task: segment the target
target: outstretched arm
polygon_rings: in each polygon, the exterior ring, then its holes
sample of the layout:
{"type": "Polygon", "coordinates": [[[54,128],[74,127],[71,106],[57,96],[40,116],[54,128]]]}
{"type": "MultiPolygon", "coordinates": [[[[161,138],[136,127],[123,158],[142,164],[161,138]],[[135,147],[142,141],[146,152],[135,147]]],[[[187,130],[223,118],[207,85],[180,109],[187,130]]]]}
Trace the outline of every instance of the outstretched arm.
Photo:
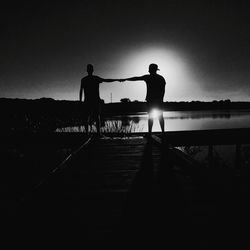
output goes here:
{"type": "Polygon", "coordinates": [[[101,82],[109,82],[120,81],[120,79],[105,79],[101,78],[101,82]]]}
{"type": "Polygon", "coordinates": [[[101,82],[112,82],[116,81],[123,82],[127,80],[128,81],[140,81],[144,80],[144,76],[138,76],[140,77],[135,77],[120,79],[105,79],[101,78],[101,80],[100,78],[101,82]]]}
{"type": "Polygon", "coordinates": [[[138,76],[140,77],[133,77],[129,78],[121,79],[121,81],[140,81],[144,80],[144,77],[142,76],[138,76]]]}

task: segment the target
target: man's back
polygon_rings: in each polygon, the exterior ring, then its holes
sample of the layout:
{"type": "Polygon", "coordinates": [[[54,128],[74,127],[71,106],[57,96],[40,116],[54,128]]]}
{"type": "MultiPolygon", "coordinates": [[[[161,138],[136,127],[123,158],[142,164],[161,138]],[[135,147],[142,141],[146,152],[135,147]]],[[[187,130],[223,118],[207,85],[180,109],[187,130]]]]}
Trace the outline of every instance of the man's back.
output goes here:
{"type": "Polygon", "coordinates": [[[158,74],[149,74],[143,76],[144,80],[146,83],[147,87],[147,91],[146,100],[149,102],[154,102],[154,101],[158,102],[162,102],[165,92],[165,87],[166,83],[164,77],[158,74]]]}
{"type": "Polygon", "coordinates": [[[149,65],[149,70],[147,71],[151,74],[149,74],[142,76],[133,77],[122,79],[122,81],[145,81],[147,86],[147,91],[146,100],[148,104],[148,108],[149,116],[148,123],[149,133],[153,132],[152,131],[153,121],[152,112],[151,114],[152,109],[157,108],[160,110],[159,119],[162,132],[164,132],[164,123],[162,105],[163,100],[165,92],[165,87],[166,83],[164,77],[160,75],[156,74],[159,69],[157,64],[153,63],[149,65]]]}
{"type": "Polygon", "coordinates": [[[100,77],[93,75],[89,75],[81,79],[81,86],[84,90],[84,101],[87,102],[95,102],[99,101],[100,97],[99,92],[99,85],[102,81],[100,77]]]}

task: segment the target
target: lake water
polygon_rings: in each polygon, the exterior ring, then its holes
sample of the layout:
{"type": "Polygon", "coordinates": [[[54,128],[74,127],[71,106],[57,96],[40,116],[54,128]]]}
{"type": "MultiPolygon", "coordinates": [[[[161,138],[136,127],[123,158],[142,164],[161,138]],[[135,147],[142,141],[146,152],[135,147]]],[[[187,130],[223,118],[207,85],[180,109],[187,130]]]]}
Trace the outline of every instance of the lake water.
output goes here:
{"type": "MultiPolygon", "coordinates": [[[[244,110],[223,110],[213,111],[170,111],[164,112],[165,131],[173,131],[192,130],[215,129],[242,128],[250,127],[250,110],[244,110]]],[[[148,132],[148,115],[144,113],[135,115],[126,116],[106,117],[103,122],[102,132],[148,132]]],[[[63,132],[75,132],[80,130],[84,132],[84,128],[79,126],[75,127],[70,127],[56,130],[63,132]]],[[[158,119],[154,119],[153,131],[160,131],[160,127],[158,119]]],[[[95,126],[93,126],[91,131],[95,131],[95,126]]]]}
{"type": "MultiPolygon", "coordinates": [[[[233,111],[172,111],[164,112],[165,131],[170,131],[193,130],[214,129],[237,128],[243,128],[250,127],[250,110],[235,110],[233,111]]],[[[132,132],[146,132],[148,129],[147,121],[148,119],[148,115],[144,114],[125,117],[116,117],[109,120],[119,122],[121,126],[129,128],[127,129],[132,129],[132,132]]],[[[160,127],[158,119],[154,119],[153,131],[160,131],[160,127]]]]}
{"type": "MultiPolygon", "coordinates": [[[[172,111],[164,112],[165,131],[201,130],[208,129],[218,129],[241,128],[246,128],[250,127],[250,110],[237,110],[221,111],[172,111]]],[[[138,114],[138,115],[107,117],[103,120],[102,132],[148,132],[148,114],[138,114]]],[[[219,163],[230,167],[234,167],[235,155],[235,145],[219,145],[214,147],[214,154],[219,162],[219,163]]],[[[249,166],[250,152],[250,145],[243,145],[241,150],[242,166],[249,166]]],[[[193,157],[197,160],[203,163],[207,161],[208,150],[208,146],[198,147],[198,152],[193,157]]],[[[77,132],[85,130],[83,126],[62,128],[57,130],[59,132],[77,132]]],[[[155,119],[153,127],[153,131],[160,131],[159,121],[155,119]]],[[[96,132],[95,126],[93,126],[91,130],[96,132]]]]}

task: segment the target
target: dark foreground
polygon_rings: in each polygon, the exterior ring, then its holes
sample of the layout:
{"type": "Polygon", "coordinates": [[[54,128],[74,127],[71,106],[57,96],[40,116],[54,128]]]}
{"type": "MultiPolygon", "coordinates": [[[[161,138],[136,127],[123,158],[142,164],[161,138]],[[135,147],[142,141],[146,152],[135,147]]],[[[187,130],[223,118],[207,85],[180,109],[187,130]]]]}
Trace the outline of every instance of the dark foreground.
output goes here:
{"type": "Polygon", "coordinates": [[[202,249],[213,249],[217,246],[223,248],[231,246],[239,248],[249,246],[248,230],[249,218],[248,169],[243,172],[233,169],[218,169],[195,165],[181,160],[167,144],[161,140],[147,139],[142,137],[124,138],[113,139],[109,138],[93,139],[89,145],[83,147],[64,164],[62,170],[58,170],[48,178],[44,178],[40,185],[28,192],[24,192],[18,199],[12,201],[7,210],[2,209],[1,219],[2,235],[3,239],[8,239],[9,244],[15,243],[29,245],[35,248],[43,244],[47,246],[54,246],[76,245],[81,247],[98,244],[113,246],[119,249],[123,247],[144,246],[179,248],[196,247],[202,249]]]}

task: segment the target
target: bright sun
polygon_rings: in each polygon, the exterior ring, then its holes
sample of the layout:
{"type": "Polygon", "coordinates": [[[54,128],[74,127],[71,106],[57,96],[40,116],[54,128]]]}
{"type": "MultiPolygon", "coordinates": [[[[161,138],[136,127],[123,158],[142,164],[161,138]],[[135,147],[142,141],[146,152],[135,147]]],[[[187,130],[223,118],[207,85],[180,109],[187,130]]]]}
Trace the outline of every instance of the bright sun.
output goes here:
{"type": "MultiPolygon", "coordinates": [[[[186,98],[188,97],[193,98],[192,95],[195,95],[199,89],[190,70],[190,65],[187,58],[179,51],[177,51],[173,48],[167,48],[163,46],[145,46],[140,49],[137,48],[137,50],[127,54],[123,59],[121,67],[122,75],[125,77],[139,76],[143,75],[148,74],[148,68],[149,64],[154,63],[158,64],[159,69],[161,70],[157,72],[165,78],[167,83],[166,87],[166,91],[164,101],[176,100],[186,98]]],[[[129,91],[131,98],[143,100],[146,94],[146,86],[143,84],[133,84],[127,85],[130,87],[125,91],[129,91]]]]}
{"type": "Polygon", "coordinates": [[[158,47],[153,48],[147,48],[139,50],[138,51],[128,55],[126,61],[125,59],[126,70],[129,74],[136,75],[141,75],[147,73],[149,64],[154,63],[158,64],[160,69],[159,73],[164,76],[167,76],[171,78],[176,78],[182,73],[186,70],[185,65],[182,58],[174,50],[158,47]]]}
{"type": "Polygon", "coordinates": [[[159,118],[160,114],[160,111],[156,109],[153,109],[150,113],[151,117],[154,119],[155,119],[159,118]]]}

